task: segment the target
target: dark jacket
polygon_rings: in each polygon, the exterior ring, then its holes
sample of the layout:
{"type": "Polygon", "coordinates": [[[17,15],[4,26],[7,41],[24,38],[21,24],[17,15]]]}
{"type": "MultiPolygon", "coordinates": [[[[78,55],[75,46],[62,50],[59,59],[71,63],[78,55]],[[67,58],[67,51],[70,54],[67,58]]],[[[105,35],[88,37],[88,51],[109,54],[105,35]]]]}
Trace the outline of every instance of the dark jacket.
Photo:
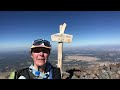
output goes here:
{"type": "MultiPolygon", "coordinates": [[[[23,76],[27,79],[33,79],[37,77],[31,72],[30,73],[30,68],[25,68],[23,69],[22,69],[15,71],[15,74],[14,79],[17,79],[21,76],[23,76]]],[[[53,66],[48,62],[47,64],[46,62],[45,68],[45,72],[47,72],[51,70],[52,70],[52,78],[55,79],[61,79],[61,77],[60,68],[55,67],[53,66]],[[49,68],[48,69],[48,67],[49,67],[49,68]]]]}

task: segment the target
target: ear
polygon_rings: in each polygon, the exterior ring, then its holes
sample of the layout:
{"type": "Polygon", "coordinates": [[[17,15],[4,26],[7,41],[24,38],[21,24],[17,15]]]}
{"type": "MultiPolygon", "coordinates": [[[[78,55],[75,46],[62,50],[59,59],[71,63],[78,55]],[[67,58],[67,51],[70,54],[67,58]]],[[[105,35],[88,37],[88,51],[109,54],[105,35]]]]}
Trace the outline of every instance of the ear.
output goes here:
{"type": "Polygon", "coordinates": [[[33,55],[31,54],[32,59],[33,57],[33,55]]]}

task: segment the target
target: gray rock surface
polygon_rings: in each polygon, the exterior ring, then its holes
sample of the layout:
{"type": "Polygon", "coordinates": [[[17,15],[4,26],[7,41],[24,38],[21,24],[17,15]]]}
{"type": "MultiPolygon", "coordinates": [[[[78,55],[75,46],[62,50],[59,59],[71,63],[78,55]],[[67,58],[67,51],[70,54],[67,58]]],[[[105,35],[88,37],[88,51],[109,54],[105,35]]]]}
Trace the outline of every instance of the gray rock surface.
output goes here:
{"type": "Polygon", "coordinates": [[[69,77],[67,74],[67,77],[65,74],[63,75],[64,79],[116,79],[120,79],[120,63],[115,63],[117,64],[110,64],[104,65],[100,66],[102,65],[95,66],[90,68],[91,67],[87,68],[72,68],[65,71],[70,74],[69,75],[69,77]],[[64,77],[66,76],[66,78],[64,77]]]}

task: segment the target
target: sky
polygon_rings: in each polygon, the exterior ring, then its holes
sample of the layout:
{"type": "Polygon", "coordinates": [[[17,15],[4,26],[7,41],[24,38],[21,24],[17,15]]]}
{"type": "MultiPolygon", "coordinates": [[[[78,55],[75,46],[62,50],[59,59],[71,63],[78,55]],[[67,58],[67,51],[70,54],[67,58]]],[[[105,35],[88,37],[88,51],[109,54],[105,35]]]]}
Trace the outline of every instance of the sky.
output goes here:
{"type": "Polygon", "coordinates": [[[67,34],[73,35],[73,38],[71,43],[63,43],[64,45],[62,46],[67,47],[77,47],[81,46],[98,45],[120,45],[120,11],[0,11],[0,51],[5,50],[13,50],[30,48],[32,41],[39,38],[46,39],[50,41],[52,45],[52,48],[57,48],[58,42],[53,42],[51,39],[51,35],[54,34],[59,33],[59,25],[60,25],[66,22],[67,26],[64,33],[67,34]]]}

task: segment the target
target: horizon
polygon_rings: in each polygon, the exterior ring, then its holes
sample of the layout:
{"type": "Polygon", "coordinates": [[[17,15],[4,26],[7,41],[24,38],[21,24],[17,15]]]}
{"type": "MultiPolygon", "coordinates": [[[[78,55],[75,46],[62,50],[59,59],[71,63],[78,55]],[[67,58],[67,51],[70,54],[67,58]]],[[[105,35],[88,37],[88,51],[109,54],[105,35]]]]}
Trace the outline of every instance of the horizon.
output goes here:
{"type": "MultiPolygon", "coordinates": [[[[114,49],[116,51],[120,51],[120,45],[91,45],[87,46],[89,45],[84,46],[86,45],[81,46],[71,47],[66,46],[68,47],[65,46],[65,48],[63,44],[63,52],[67,50],[67,51],[72,50],[89,50],[93,49],[98,50],[104,50],[102,49],[107,50],[111,49],[110,50],[114,49]]],[[[30,48],[27,48],[20,47],[16,48],[6,49],[2,49],[1,48],[0,53],[5,52],[22,52],[20,51],[24,52],[22,51],[27,52],[25,51],[29,52],[30,50],[30,48]]],[[[51,52],[52,51],[58,51],[58,47],[57,46],[53,48],[52,46],[51,52]]]]}

